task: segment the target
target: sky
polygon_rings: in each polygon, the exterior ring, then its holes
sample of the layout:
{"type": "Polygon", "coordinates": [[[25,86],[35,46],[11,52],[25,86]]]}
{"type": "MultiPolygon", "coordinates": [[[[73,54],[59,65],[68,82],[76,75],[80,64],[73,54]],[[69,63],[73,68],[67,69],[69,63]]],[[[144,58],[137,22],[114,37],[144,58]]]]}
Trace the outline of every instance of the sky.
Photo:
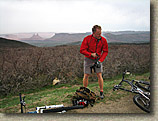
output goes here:
{"type": "Polygon", "coordinates": [[[150,0],[0,0],[0,34],[18,33],[29,32],[57,32],[55,33],[64,32],[72,33],[85,32],[91,32],[92,27],[95,25],[99,25],[102,27],[102,31],[124,31],[128,30],[135,31],[150,31],[150,0]]]}

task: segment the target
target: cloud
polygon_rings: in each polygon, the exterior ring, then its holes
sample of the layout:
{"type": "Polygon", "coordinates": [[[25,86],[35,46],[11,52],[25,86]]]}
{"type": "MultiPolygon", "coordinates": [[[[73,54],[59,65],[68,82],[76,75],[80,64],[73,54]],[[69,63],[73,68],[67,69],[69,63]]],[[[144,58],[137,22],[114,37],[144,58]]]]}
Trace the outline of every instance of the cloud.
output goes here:
{"type": "Polygon", "coordinates": [[[90,31],[92,26],[95,24],[98,24],[102,26],[103,30],[111,30],[115,31],[120,30],[150,30],[150,0],[138,0],[140,1],[132,0],[119,0],[115,1],[109,0],[91,0],[93,1],[87,0],[86,1],[80,0],[73,0],[75,1],[69,0],[64,1],[62,0],[57,1],[55,0],[52,1],[48,0],[10,0],[6,1],[2,0],[0,2],[0,33],[4,33],[27,32],[33,32],[31,31],[40,32],[83,32],[90,31]]]}

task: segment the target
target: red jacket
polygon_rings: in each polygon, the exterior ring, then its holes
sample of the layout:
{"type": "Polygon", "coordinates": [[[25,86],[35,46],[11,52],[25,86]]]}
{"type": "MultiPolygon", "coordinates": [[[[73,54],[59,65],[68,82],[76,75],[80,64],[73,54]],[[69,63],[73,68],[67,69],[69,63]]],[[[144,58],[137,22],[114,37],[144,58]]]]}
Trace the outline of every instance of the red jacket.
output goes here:
{"type": "Polygon", "coordinates": [[[80,53],[84,55],[85,55],[85,57],[92,59],[98,59],[93,57],[92,58],[91,53],[96,53],[98,54],[100,59],[98,60],[101,62],[103,62],[105,59],[108,53],[108,47],[107,40],[103,37],[100,38],[102,39],[98,42],[96,38],[95,38],[91,35],[87,35],[89,36],[85,37],[81,45],[80,49],[80,53]]]}

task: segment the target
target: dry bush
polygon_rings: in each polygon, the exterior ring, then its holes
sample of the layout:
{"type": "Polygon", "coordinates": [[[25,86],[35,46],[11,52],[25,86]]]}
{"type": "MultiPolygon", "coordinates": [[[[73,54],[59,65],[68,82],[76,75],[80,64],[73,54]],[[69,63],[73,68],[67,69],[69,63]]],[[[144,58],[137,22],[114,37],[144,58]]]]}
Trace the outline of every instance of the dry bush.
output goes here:
{"type": "MultiPolygon", "coordinates": [[[[83,64],[84,56],[79,53],[80,46],[56,46],[58,47],[38,48],[39,47],[33,48],[24,48],[4,49],[0,49],[0,92],[3,96],[5,95],[18,93],[21,91],[26,91],[30,89],[34,89],[43,87],[52,84],[52,78],[58,77],[61,81],[61,83],[70,83],[77,78],[83,78],[83,64]]],[[[109,53],[104,63],[103,64],[104,68],[103,77],[106,78],[110,78],[122,73],[123,69],[128,69],[133,72],[137,73],[141,73],[149,70],[150,64],[150,45],[109,45],[109,53]]]]}
{"type": "Polygon", "coordinates": [[[126,69],[132,72],[133,73],[141,73],[148,72],[150,69],[150,46],[148,45],[111,45],[113,46],[109,46],[109,53],[103,65],[104,67],[103,77],[106,78],[110,78],[115,76],[119,74],[123,74],[121,73],[126,69]]]}

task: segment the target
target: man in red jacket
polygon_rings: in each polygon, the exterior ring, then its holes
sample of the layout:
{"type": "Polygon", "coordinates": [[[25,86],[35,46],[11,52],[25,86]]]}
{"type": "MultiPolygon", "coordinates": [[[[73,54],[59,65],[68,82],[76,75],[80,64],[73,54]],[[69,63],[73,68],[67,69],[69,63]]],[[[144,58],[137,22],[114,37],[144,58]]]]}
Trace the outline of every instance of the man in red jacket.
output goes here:
{"type": "Polygon", "coordinates": [[[93,69],[95,73],[96,72],[98,79],[98,81],[100,89],[100,96],[102,100],[104,97],[103,90],[103,86],[102,69],[102,63],[105,59],[108,53],[108,47],[107,40],[103,37],[101,35],[101,27],[97,25],[95,25],[94,27],[93,25],[92,32],[93,32],[92,35],[87,35],[89,36],[85,37],[81,45],[80,49],[80,53],[84,55],[85,55],[84,64],[84,73],[83,82],[83,86],[86,87],[88,86],[88,80],[89,76],[92,72],[93,69]]]}

